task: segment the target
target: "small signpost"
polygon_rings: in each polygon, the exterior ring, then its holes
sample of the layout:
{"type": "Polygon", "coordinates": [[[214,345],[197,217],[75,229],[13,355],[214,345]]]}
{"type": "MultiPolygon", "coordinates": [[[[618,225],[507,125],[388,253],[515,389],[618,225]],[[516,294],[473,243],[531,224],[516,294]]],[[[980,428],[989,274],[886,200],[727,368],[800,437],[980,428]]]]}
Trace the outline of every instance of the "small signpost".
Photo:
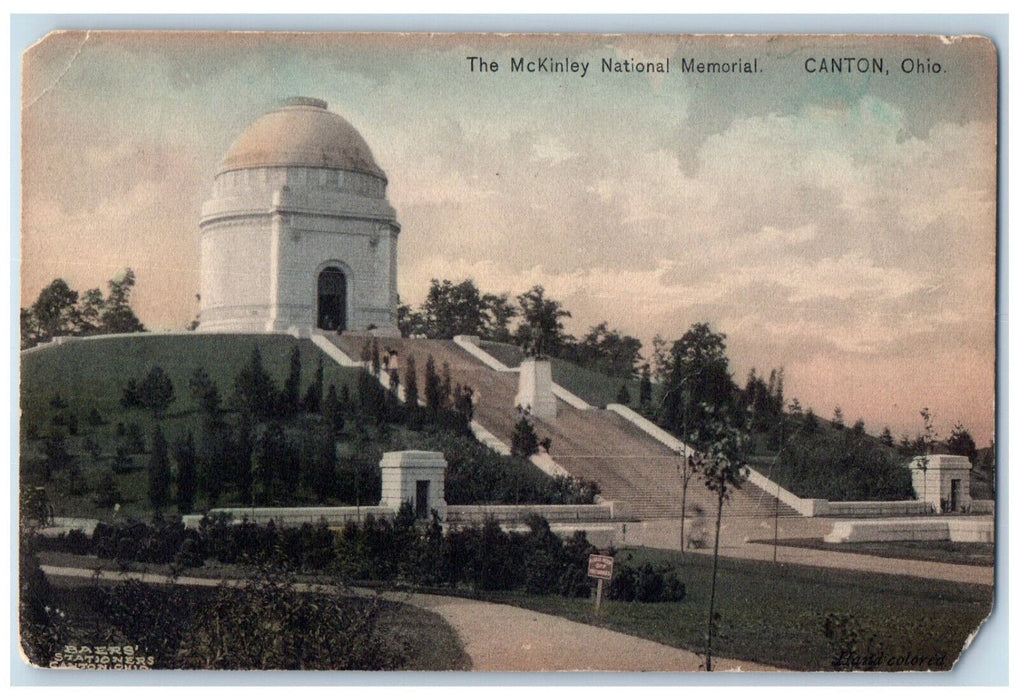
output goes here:
{"type": "Polygon", "coordinates": [[[612,556],[595,554],[591,554],[589,558],[588,572],[588,576],[597,580],[597,589],[595,607],[596,611],[600,609],[604,581],[611,580],[613,571],[613,564],[614,560],[612,556]]]}

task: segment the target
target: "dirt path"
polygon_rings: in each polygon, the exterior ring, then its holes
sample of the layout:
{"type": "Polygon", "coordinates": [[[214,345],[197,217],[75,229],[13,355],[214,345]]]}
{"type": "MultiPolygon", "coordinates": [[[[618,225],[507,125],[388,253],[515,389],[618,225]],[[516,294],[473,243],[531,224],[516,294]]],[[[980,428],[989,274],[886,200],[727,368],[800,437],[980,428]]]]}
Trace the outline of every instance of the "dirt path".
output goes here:
{"type": "MultiPolygon", "coordinates": [[[[667,672],[703,670],[701,657],[694,653],[613,631],[515,607],[450,597],[415,594],[406,601],[439,614],[457,630],[473,663],[473,671],[651,671],[667,672]]],[[[753,663],[714,658],[715,670],[776,671],[780,669],[753,663]]]]}
{"type": "MultiPolygon", "coordinates": [[[[455,629],[472,661],[472,671],[565,671],[578,670],[601,671],[699,671],[702,660],[697,654],[617,632],[511,606],[444,596],[394,593],[385,595],[389,599],[414,605],[439,614],[455,629]]],[[[150,583],[169,583],[167,576],[137,572],[126,573],[102,571],[99,576],[105,580],[137,579],[150,583]]],[[[779,669],[758,664],[715,658],[716,670],[775,671],[779,669]]],[[[46,575],[91,579],[96,573],[88,569],[42,565],[46,575]]],[[[223,582],[218,579],[181,576],[174,581],[179,585],[216,586],[223,582]]],[[[323,586],[301,585],[300,588],[322,590],[323,586]]]]}

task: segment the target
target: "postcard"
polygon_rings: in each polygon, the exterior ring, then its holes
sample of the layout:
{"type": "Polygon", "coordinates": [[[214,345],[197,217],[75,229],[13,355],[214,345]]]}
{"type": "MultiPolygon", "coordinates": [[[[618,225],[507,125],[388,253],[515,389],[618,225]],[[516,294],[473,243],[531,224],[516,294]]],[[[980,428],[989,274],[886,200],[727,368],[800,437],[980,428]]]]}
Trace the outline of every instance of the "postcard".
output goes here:
{"type": "Polygon", "coordinates": [[[916,35],[655,35],[61,31],[44,37],[23,55],[21,121],[19,636],[24,662],[57,675],[59,669],[783,672],[951,671],[993,609],[995,596],[998,51],[988,37],[916,35]]]}

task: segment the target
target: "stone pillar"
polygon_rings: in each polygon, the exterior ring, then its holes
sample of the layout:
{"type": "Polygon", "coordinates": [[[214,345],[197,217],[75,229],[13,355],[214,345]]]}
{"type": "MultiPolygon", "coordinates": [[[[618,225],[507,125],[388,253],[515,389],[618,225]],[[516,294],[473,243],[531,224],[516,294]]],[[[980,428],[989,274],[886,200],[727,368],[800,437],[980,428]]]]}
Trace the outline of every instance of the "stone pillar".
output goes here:
{"type": "Polygon", "coordinates": [[[533,358],[526,358],[520,365],[519,387],[514,401],[516,406],[530,410],[531,415],[544,419],[555,419],[557,415],[557,409],[556,398],[552,390],[553,383],[551,373],[551,364],[549,360],[540,360],[533,358]]]}
{"type": "Polygon", "coordinates": [[[445,520],[447,503],[444,498],[444,481],[447,464],[442,453],[436,452],[411,450],[384,453],[380,464],[382,475],[381,499],[379,505],[397,511],[404,502],[410,502],[419,517],[428,518],[432,510],[438,511],[440,519],[445,520]]]}
{"type": "Polygon", "coordinates": [[[282,243],[284,235],[285,224],[283,211],[285,198],[288,192],[288,188],[285,184],[282,188],[273,192],[271,216],[270,252],[268,316],[265,328],[265,332],[273,332],[277,331],[280,301],[280,292],[279,267],[282,243]]]}

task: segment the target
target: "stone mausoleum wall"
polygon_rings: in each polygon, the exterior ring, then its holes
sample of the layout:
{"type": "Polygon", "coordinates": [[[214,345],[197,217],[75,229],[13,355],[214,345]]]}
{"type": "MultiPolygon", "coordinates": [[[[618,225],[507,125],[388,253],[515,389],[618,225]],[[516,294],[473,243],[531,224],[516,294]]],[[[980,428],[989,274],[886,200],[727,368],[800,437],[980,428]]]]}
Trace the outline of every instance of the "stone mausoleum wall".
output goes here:
{"type": "Polygon", "coordinates": [[[400,230],[395,211],[386,198],[387,180],[361,136],[349,123],[326,109],[326,103],[310,98],[294,98],[281,108],[267,113],[242,134],[225,156],[201,215],[201,253],[199,330],[209,332],[277,332],[307,334],[320,325],[319,275],[328,267],[342,272],[345,280],[344,328],[350,330],[381,329],[395,332],[397,298],[397,243],[400,230]]]}

